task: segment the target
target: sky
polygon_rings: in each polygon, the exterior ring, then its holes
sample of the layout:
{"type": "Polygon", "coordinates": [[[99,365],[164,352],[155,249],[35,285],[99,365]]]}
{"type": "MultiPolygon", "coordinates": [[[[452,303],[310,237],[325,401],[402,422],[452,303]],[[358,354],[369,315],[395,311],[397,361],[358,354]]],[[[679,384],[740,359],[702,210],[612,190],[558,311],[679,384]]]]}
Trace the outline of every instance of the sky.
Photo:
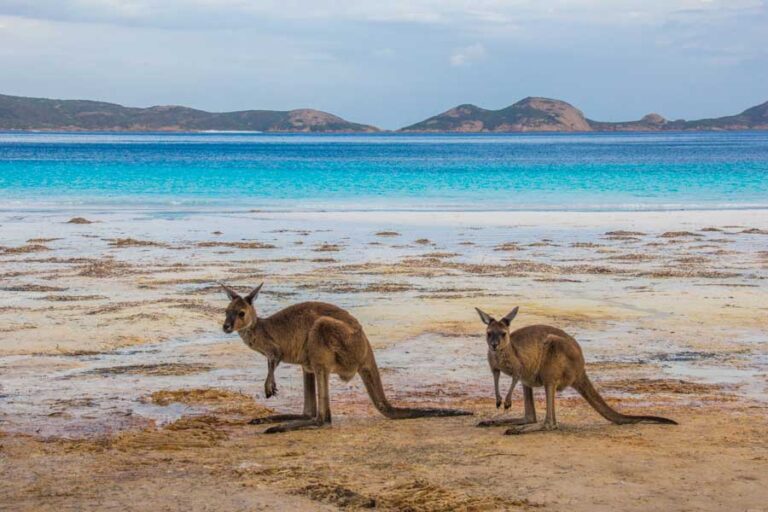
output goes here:
{"type": "Polygon", "coordinates": [[[35,97],[105,100],[131,106],[177,104],[214,111],[310,108],[325,110],[351,120],[390,129],[402,127],[466,102],[493,109],[503,108],[527,96],[543,96],[567,100],[593,119],[609,121],[632,120],[654,111],[670,119],[711,117],[733,114],[768,100],[768,0],[113,0],[0,0],[0,93],[35,97]]]}

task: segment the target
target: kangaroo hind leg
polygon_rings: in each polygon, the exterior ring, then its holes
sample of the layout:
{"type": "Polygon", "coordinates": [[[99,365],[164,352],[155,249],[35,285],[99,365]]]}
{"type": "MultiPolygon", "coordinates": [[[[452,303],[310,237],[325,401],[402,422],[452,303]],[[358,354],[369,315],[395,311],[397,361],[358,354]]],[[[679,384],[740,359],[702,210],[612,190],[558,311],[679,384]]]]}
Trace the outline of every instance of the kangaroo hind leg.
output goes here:
{"type": "MultiPolygon", "coordinates": [[[[341,322],[331,318],[325,317],[317,320],[310,330],[308,341],[309,358],[312,366],[317,394],[315,413],[313,417],[290,421],[267,429],[264,433],[275,433],[318,427],[331,423],[331,415],[329,399],[329,376],[331,369],[339,365],[340,355],[342,360],[348,349],[351,334],[351,330],[341,322]]],[[[309,403],[305,401],[305,407],[309,403]]]]}
{"type": "MultiPolygon", "coordinates": [[[[318,390],[318,401],[321,406],[317,408],[317,411],[314,417],[300,416],[300,419],[279,424],[269,428],[264,431],[265,434],[269,434],[287,432],[297,430],[320,427],[324,424],[324,420],[322,402],[323,384],[320,379],[325,379],[325,389],[327,392],[328,386],[327,377],[327,373],[319,372],[315,371],[314,376],[318,390]]],[[[330,413],[328,410],[328,418],[330,418],[330,413]]]]}
{"type": "Polygon", "coordinates": [[[545,419],[543,423],[533,423],[510,428],[504,433],[507,435],[514,435],[539,431],[544,430],[555,430],[558,428],[555,414],[555,403],[556,387],[554,383],[549,383],[545,385],[547,407],[545,419]]]}
{"type": "Polygon", "coordinates": [[[317,413],[317,396],[315,378],[314,374],[306,371],[303,372],[304,390],[304,402],[303,415],[309,418],[315,417],[317,413]]]}

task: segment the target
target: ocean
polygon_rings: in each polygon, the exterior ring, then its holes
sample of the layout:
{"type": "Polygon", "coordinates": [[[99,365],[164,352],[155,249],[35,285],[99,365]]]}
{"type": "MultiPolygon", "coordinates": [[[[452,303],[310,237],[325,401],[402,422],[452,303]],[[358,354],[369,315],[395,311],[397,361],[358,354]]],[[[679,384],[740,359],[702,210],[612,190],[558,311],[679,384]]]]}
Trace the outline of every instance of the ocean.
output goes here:
{"type": "Polygon", "coordinates": [[[768,132],[705,133],[438,135],[384,134],[360,135],[248,134],[68,133],[0,133],[0,209],[41,209],[63,207],[114,209],[139,208],[340,211],[354,210],[527,211],[636,211],[767,208],[768,204],[768,132]]]}

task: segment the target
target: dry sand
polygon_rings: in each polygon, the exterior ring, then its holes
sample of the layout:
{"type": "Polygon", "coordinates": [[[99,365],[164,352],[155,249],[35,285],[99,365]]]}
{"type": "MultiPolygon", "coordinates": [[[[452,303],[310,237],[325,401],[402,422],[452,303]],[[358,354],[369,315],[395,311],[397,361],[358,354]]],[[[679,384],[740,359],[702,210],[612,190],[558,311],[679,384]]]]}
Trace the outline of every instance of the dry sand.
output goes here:
{"type": "MultiPolygon", "coordinates": [[[[679,215],[643,214],[459,214],[381,215],[230,213],[180,216],[85,211],[4,215],[0,227],[0,510],[322,510],[376,508],[387,510],[765,510],[768,499],[767,329],[768,217],[749,212],[683,212],[679,215]],[[333,427],[267,437],[247,421],[273,410],[296,411],[302,398],[298,369],[278,368],[278,398],[263,399],[264,359],[219,329],[226,300],[214,284],[219,279],[245,290],[263,280],[267,282],[258,306],[265,315],[298,300],[319,299],[346,306],[362,321],[375,347],[388,393],[399,403],[469,407],[477,417],[393,422],[378,416],[357,379],[348,385],[332,380],[333,427]],[[561,431],[509,437],[500,429],[476,429],[477,420],[506,413],[495,410],[482,330],[473,310],[475,304],[498,314],[520,304],[517,326],[545,322],[569,330],[583,345],[590,375],[606,398],[621,411],[667,415],[681,421],[678,427],[609,425],[575,395],[567,392],[558,400],[561,431]],[[93,222],[66,223],[73,216],[93,222]]],[[[509,415],[522,409],[518,389],[509,415]]]]}

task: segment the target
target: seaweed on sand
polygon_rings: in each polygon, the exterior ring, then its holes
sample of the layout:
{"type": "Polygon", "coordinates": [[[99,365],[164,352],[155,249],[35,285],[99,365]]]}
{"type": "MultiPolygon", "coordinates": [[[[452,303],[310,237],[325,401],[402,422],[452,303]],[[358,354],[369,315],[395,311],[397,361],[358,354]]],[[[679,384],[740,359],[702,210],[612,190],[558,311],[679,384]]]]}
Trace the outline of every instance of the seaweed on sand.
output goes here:
{"type": "Polygon", "coordinates": [[[82,217],[74,217],[65,223],[72,224],[91,224],[94,222],[82,217]]]}

